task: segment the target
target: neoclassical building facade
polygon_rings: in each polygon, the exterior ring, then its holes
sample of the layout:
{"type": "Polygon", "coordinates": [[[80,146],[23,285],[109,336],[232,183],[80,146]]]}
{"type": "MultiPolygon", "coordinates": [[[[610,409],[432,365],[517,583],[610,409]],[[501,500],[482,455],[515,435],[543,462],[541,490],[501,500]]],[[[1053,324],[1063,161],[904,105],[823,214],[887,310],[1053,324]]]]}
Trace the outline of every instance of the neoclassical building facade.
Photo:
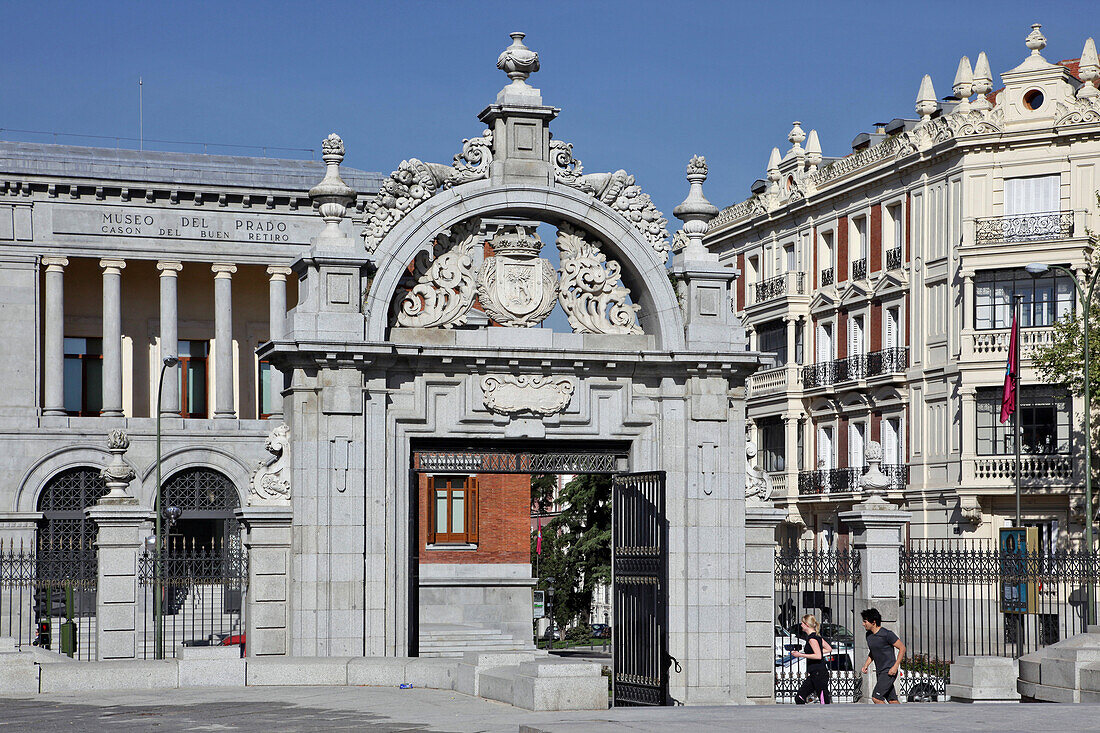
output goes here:
{"type": "Polygon", "coordinates": [[[1077,542],[1083,523],[1082,402],[1062,386],[1043,383],[1028,358],[1034,346],[1050,343],[1053,322],[1081,309],[1072,281],[1052,271],[1034,278],[1023,267],[1032,262],[1066,266],[1083,282],[1098,230],[1097,193],[1100,164],[1100,67],[1091,38],[1079,58],[1052,64],[1042,55],[1047,42],[1037,24],[1026,38],[1027,56],[995,83],[987,55],[961,59],[950,96],[939,100],[929,75],[920,82],[915,118],[896,118],[854,138],[850,154],[826,157],[817,133],[796,122],[790,132],[788,152],[772,149],[765,178],[753,184],[751,198],[724,209],[711,223],[705,241],[727,263],[742,271],[733,306],[751,335],[752,348],[775,354],[775,364],[750,378],[748,414],[763,469],[770,474],[776,503],[789,511],[782,533],[785,543],[812,542],[819,547],[843,548],[849,533],[836,517],[854,502],[868,442],[881,442],[893,500],[914,514],[907,534],[913,538],[991,538],[1015,514],[1013,432],[999,420],[1014,295],[1022,295],[1022,517],[1037,528],[1045,549],[1077,542]]]}

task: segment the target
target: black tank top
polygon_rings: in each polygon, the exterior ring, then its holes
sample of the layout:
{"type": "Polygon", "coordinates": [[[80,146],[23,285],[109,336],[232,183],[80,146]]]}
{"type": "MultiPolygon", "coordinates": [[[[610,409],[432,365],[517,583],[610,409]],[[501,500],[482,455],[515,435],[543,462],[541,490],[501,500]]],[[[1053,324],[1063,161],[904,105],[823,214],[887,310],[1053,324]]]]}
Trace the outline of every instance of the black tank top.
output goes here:
{"type": "Polygon", "coordinates": [[[816,632],[810,634],[807,638],[803,651],[805,654],[813,654],[814,650],[811,645],[810,640],[816,639],[818,643],[818,648],[822,655],[821,659],[806,658],[807,667],[807,671],[814,671],[827,668],[824,656],[825,643],[821,636],[816,632]]]}

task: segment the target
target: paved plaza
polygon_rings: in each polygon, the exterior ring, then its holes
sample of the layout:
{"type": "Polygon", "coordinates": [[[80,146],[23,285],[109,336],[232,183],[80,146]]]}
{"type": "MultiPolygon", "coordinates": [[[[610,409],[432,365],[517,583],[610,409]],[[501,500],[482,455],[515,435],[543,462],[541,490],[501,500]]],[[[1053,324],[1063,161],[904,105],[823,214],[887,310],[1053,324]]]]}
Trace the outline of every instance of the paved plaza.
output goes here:
{"type": "Polygon", "coordinates": [[[540,733],[575,731],[675,733],[704,730],[851,731],[884,729],[932,731],[1073,731],[1100,730],[1100,707],[1085,705],[995,705],[931,704],[882,707],[866,705],[698,707],[621,709],[594,712],[534,713],[448,691],[370,687],[267,687],[263,688],[178,689],[157,691],[42,695],[32,698],[0,699],[0,731],[146,731],[344,731],[416,731],[540,733]]]}

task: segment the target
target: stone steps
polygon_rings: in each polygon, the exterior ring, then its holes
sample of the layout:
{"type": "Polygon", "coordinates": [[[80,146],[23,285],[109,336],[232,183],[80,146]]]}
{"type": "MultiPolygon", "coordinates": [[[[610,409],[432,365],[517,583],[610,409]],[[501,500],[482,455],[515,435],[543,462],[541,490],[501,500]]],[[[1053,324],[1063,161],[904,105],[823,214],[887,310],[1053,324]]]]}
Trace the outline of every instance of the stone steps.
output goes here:
{"type": "Polygon", "coordinates": [[[420,628],[419,643],[419,652],[421,657],[460,657],[468,651],[527,651],[532,649],[532,643],[519,641],[499,630],[453,625],[425,625],[420,628]]]}

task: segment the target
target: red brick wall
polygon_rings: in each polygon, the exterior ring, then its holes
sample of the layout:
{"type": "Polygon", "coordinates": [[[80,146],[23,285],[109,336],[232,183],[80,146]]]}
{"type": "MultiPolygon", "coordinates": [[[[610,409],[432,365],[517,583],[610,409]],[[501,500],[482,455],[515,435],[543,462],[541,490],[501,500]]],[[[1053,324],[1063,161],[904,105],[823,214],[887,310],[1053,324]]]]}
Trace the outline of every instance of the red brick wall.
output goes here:
{"type": "Polygon", "coordinates": [[[869,243],[870,243],[869,264],[869,272],[876,272],[882,269],[882,217],[881,204],[874,204],[871,209],[869,243]]]}
{"type": "Polygon", "coordinates": [[[848,418],[840,418],[838,425],[838,434],[837,438],[838,448],[838,460],[836,464],[838,468],[844,468],[848,467],[848,418]]]}
{"type": "Polygon", "coordinates": [[[870,436],[870,440],[875,441],[881,441],[881,413],[875,411],[871,416],[870,436]]]}
{"type": "Polygon", "coordinates": [[[478,476],[479,496],[479,543],[476,550],[427,550],[427,516],[429,493],[429,475],[419,473],[419,521],[420,563],[530,563],[531,511],[530,476],[517,474],[482,474],[478,476]]]}
{"type": "Polygon", "coordinates": [[[842,310],[838,312],[834,337],[836,344],[836,359],[845,359],[847,355],[848,315],[846,311],[842,310]]]}
{"type": "Polygon", "coordinates": [[[880,302],[876,301],[871,303],[871,321],[870,344],[870,351],[874,352],[882,349],[882,306],[880,302]]]}
{"type": "Polygon", "coordinates": [[[848,218],[845,216],[841,216],[838,221],[836,236],[836,259],[835,280],[837,284],[848,279],[848,218]]]}
{"type": "Polygon", "coordinates": [[[738,254],[736,258],[736,268],[740,271],[740,275],[737,279],[736,284],[737,309],[742,311],[745,307],[745,261],[744,254],[738,254]]]}

